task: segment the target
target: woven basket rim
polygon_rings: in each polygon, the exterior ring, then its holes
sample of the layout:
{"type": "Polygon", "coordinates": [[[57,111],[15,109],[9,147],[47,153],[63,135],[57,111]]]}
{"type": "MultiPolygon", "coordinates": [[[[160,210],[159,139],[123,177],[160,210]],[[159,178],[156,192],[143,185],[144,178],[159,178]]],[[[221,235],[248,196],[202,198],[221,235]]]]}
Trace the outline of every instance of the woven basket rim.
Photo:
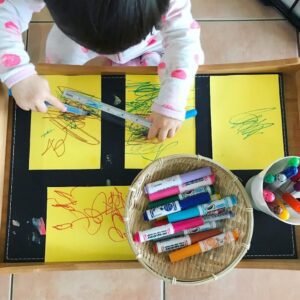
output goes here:
{"type": "Polygon", "coordinates": [[[137,174],[131,185],[126,199],[124,219],[125,221],[125,228],[129,243],[132,250],[135,254],[137,259],[143,266],[146,269],[155,276],[158,277],[168,283],[174,284],[191,285],[197,285],[210,282],[220,278],[224,276],[230,272],[242,259],[248,250],[249,249],[253,233],[254,224],[253,209],[249,196],[246,191],[244,187],[236,175],[234,175],[231,171],[220,164],[211,159],[201,155],[185,154],[176,154],[157,159],[147,166],[137,174]],[[246,242],[242,244],[242,249],[235,259],[226,267],[216,274],[199,280],[178,280],[175,278],[170,278],[162,275],[158,272],[154,270],[143,260],[142,253],[138,252],[134,242],[133,242],[129,226],[128,218],[128,214],[131,195],[135,192],[140,184],[139,182],[140,178],[143,174],[146,174],[149,169],[153,167],[154,164],[161,164],[166,161],[173,160],[179,158],[187,158],[194,159],[198,161],[203,160],[207,161],[217,166],[230,175],[234,181],[238,186],[241,192],[246,203],[246,210],[249,214],[249,221],[247,224],[248,229],[246,235],[246,242]]]}

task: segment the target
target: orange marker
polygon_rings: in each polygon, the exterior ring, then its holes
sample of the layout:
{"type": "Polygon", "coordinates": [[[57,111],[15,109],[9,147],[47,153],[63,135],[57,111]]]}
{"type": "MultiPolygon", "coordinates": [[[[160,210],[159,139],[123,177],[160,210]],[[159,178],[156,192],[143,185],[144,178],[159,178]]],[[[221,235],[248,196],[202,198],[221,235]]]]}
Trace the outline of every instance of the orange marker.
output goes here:
{"type": "Polygon", "coordinates": [[[279,218],[283,220],[288,220],[290,216],[289,212],[281,200],[277,199],[276,198],[273,202],[267,203],[269,208],[274,214],[278,215],[279,218]]]}
{"type": "Polygon", "coordinates": [[[289,193],[283,193],[281,197],[283,201],[287,203],[290,207],[298,213],[300,213],[300,201],[299,201],[289,193]]]}
{"type": "Polygon", "coordinates": [[[169,257],[172,263],[179,261],[191,256],[209,251],[215,248],[217,248],[224,245],[225,244],[230,243],[238,239],[239,234],[236,228],[234,230],[226,232],[191,245],[187,247],[177,250],[173,252],[169,253],[169,257]]]}

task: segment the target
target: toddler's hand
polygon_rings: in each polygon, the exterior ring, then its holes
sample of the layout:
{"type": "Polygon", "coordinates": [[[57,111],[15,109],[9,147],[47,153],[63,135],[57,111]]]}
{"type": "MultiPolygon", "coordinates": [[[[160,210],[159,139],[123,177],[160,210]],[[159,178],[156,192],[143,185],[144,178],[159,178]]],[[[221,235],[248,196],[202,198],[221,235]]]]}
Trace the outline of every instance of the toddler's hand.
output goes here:
{"type": "Polygon", "coordinates": [[[14,98],[18,106],[24,110],[29,111],[29,110],[43,112],[47,112],[47,107],[44,101],[46,101],[64,113],[66,110],[64,104],[60,102],[57,98],[52,95],[47,80],[38,75],[33,75],[17,83],[12,87],[11,91],[14,98]]]}
{"type": "Polygon", "coordinates": [[[165,116],[155,112],[152,112],[150,116],[148,118],[152,123],[152,125],[148,133],[148,139],[152,139],[156,137],[157,137],[160,142],[164,141],[167,137],[172,138],[175,134],[180,128],[182,124],[183,123],[179,120],[168,117],[165,116]]]}

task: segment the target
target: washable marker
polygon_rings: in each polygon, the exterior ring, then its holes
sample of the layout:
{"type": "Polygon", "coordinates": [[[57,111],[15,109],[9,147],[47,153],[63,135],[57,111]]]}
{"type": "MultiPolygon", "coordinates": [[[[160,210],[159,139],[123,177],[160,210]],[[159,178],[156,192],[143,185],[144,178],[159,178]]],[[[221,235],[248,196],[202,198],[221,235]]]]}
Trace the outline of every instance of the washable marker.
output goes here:
{"type": "Polygon", "coordinates": [[[292,157],[288,162],[288,166],[298,167],[300,163],[300,161],[299,157],[292,157]]]}
{"type": "Polygon", "coordinates": [[[150,183],[146,185],[144,189],[146,194],[151,194],[171,187],[178,186],[179,186],[187,182],[190,182],[196,180],[196,179],[208,176],[212,174],[212,171],[210,167],[204,167],[206,168],[202,168],[182,174],[173,176],[168,178],[150,183]]]}
{"type": "Polygon", "coordinates": [[[195,243],[217,235],[222,233],[222,230],[218,229],[213,229],[213,230],[187,235],[181,236],[183,237],[178,237],[163,241],[157,242],[154,244],[153,249],[155,253],[160,253],[172,251],[195,243]]]}
{"type": "Polygon", "coordinates": [[[194,195],[187,198],[181,201],[176,201],[168,203],[165,204],[151,209],[146,210],[143,215],[145,221],[151,221],[168,215],[197,205],[207,203],[211,201],[215,201],[221,199],[220,195],[218,194],[213,195],[209,195],[209,193],[202,193],[200,194],[194,195]]]}
{"type": "Polygon", "coordinates": [[[170,197],[162,199],[163,200],[153,201],[148,203],[148,209],[154,208],[159,206],[164,205],[171,202],[184,200],[185,199],[189,197],[194,195],[203,193],[207,192],[211,195],[215,194],[215,190],[213,186],[203,186],[187,192],[170,197]]]}
{"type": "Polygon", "coordinates": [[[300,198],[300,182],[296,182],[293,186],[293,191],[291,191],[291,195],[295,198],[300,198]]]}
{"type": "Polygon", "coordinates": [[[171,214],[167,216],[169,222],[176,222],[194,217],[207,215],[208,213],[216,210],[226,208],[230,208],[236,205],[237,205],[237,199],[233,194],[232,196],[228,196],[220,200],[215,201],[210,203],[204,204],[199,205],[195,207],[175,213],[171,214]]]}
{"type": "MultiPolygon", "coordinates": [[[[77,115],[86,116],[90,114],[88,111],[81,109],[77,107],[66,104],[63,105],[66,107],[66,111],[63,113],[69,113],[77,115]]],[[[45,102],[46,106],[49,107],[53,107],[53,105],[46,101],[45,102]]]]}
{"type": "Polygon", "coordinates": [[[226,232],[191,245],[169,253],[169,257],[172,263],[182,260],[188,257],[193,256],[197,254],[203,253],[222,246],[225,244],[233,242],[237,240],[239,236],[238,230],[234,228],[234,230],[226,232]]]}
{"type": "Polygon", "coordinates": [[[266,176],[264,178],[264,183],[270,184],[274,182],[275,180],[275,176],[271,174],[266,174],[266,176]]]}
{"type": "Polygon", "coordinates": [[[173,187],[151,194],[148,195],[149,200],[152,201],[160,200],[160,199],[175,195],[189,191],[202,186],[210,185],[214,184],[215,180],[215,175],[211,175],[209,176],[203,177],[190,182],[185,183],[181,185],[173,187]]]}
{"type": "Polygon", "coordinates": [[[264,189],[263,192],[263,197],[266,202],[273,202],[275,199],[275,194],[272,192],[266,189],[264,189]]]}
{"type": "Polygon", "coordinates": [[[292,180],[290,181],[297,182],[299,179],[300,181],[300,166],[297,168],[298,170],[297,174],[293,176],[290,178],[292,180]]]}
{"type": "Polygon", "coordinates": [[[289,212],[281,200],[277,199],[276,198],[273,202],[269,203],[267,203],[270,210],[275,214],[281,219],[284,220],[288,220],[290,216],[289,212]]]}
{"type": "Polygon", "coordinates": [[[294,197],[290,194],[288,193],[283,193],[281,196],[282,200],[289,205],[292,209],[298,213],[300,213],[300,202],[294,197]]]}
{"type": "Polygon", "coordinates": [[[166,240],[170,238],[173,238],[181,236],[195,233],[202,232],[218,228],[220,228],[223,226],[223,222],[221,221],[213,221],[211,222],[205,222],[203,225],[188,229],[174,234],[168,237],[164,238],[155,239],[152,241],[159,241],[166,240]]]}
{"type": "Polygon", "coordinates": [[[221,221],[226,219],[230,219],[235,217],[235,213],[232,211],[226,211],[226,212],[221,214],[215,215],[209,215],[203,216],[204,224],[214,222],[221,221]]]}
{"type": "Polygon", "coordinates": [[[287,168],[281,172],[275,175],[275,181],[271,184],[268,185],[267,188],[273,191],[274,191],[279,188],[284,184],[286,183],[288,179],[294,176],[298,173],[298,168],[296,167],[289,167],[287,168]]]}
{"type": "Polygon", "coordinates": [[[204,224],[204,221],[202,217],[198,217],[191,219],[182,221],[174,223],[170,223],[158,227],[154,227],[147,230],[141,231],[136,232],[133,236],[133,241],[139,243],[141,243],[152,240],[169,236],[175,233],[191,228],[199,226],[204,224]]]}
{"type": "Polygon", "coordinates": [[[155,208],[146,210],[143,215],[145,221],[150,221],[158,218],[163,217],[176,212],[190,208],[197,205],[206,203],[210,202],[211,198],[209,193],[200,193],[202,194],[195,195],[190,197],[186,199],[185,200],[172,202],[155,208]]]}

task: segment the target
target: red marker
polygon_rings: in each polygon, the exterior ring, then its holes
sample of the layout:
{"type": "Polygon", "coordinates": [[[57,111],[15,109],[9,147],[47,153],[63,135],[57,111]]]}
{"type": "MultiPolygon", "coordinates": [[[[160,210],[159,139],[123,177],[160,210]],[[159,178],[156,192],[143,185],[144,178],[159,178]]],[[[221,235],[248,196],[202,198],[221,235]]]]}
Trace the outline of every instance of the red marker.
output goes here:
{"type": "Polygon", "coordinates": [[[300,201],[299,201],[293,196],[289,193],[283,193],[281,196],[282,200],[287,203],[290,207],[298,213],[300,213],[300,201]]]}

